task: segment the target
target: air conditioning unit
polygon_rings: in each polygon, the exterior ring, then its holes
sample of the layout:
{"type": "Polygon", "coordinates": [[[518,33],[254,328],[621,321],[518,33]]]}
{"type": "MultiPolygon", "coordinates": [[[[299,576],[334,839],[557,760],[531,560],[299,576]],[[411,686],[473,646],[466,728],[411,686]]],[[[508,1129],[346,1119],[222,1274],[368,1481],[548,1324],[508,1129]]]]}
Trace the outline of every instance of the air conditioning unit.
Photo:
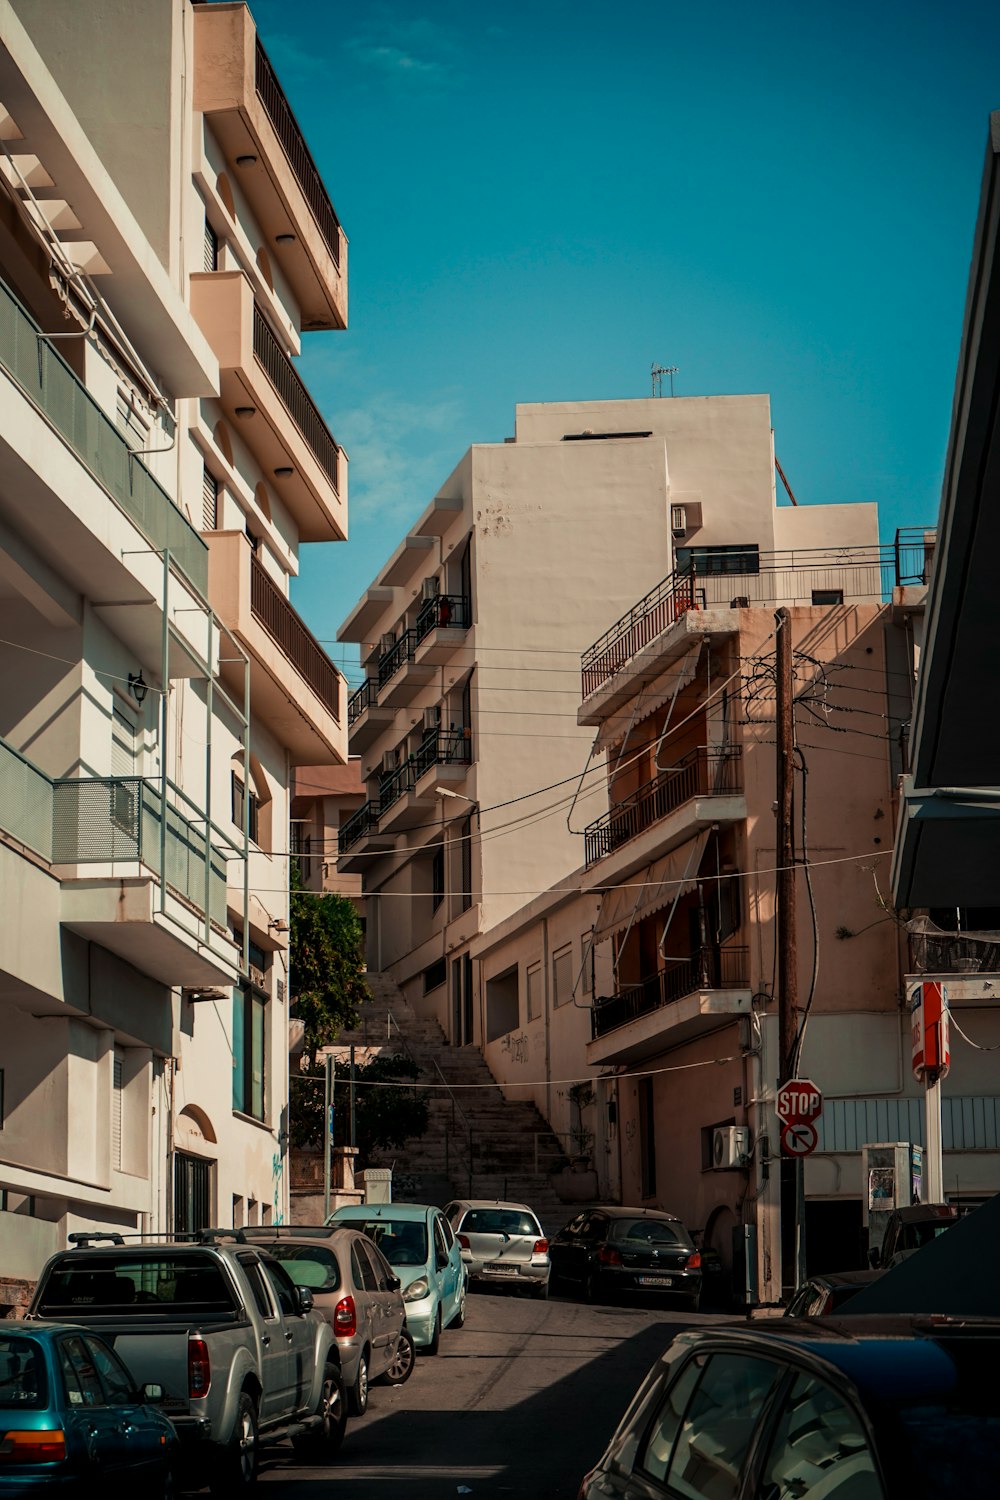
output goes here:
{"type": "Polygon", "coordinates": [[[440,726],[440,709],[437,707],[423,709],[423,730],[429,733],[437,730],[440,726]]]}
{"type": "Polygon", "coordinates": [[[716,1127],[713,1131],[712,1154],[712,1167],[716,1170],[724,1170],[744,1167],[749,1154],[750,1146],[750,1133],[748,1127],[742,1126],[716,1127]]]}
{"type": "Polygon", "coordinates": [[[438,596],[440,592],[440,580],[436,577],[432,577],[423,579],[422,585],[421,596],[424,601],[432,600],[438,596]]]}
{"type": "Polygon", "coordinates": [[[394,633],[390,632],[382,635],[380,643],[380,654],[385,655],[392,651],[396,644],[396,638],[394,633]]]}
{"type": "Polygon", "coordinates": [[[688,529],[686,508],[682,505],[673,505],[671,509],[671,530],[674,537],[683,537],[688,529]]]}
{"type": "Polygon", "coordinates": [[[397,759],[395,750],[383,752],[381,759],[381,771],[383,775],[389,774],[395,771],[397,767],[397,759]]]}

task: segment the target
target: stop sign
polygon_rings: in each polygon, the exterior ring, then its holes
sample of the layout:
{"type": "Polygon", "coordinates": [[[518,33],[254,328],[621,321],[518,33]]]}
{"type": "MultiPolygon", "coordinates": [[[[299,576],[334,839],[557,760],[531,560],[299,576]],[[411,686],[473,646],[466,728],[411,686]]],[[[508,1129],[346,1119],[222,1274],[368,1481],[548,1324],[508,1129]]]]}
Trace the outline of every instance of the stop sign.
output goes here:
{"type": "Polygon", "coordinates": [[[810,1079],[795,1079],[782,1084],[776,1093],[775,1108],[779,1119],[786,1124],[814,1121],[822,1113],[822,1093],[810,1079]]]}

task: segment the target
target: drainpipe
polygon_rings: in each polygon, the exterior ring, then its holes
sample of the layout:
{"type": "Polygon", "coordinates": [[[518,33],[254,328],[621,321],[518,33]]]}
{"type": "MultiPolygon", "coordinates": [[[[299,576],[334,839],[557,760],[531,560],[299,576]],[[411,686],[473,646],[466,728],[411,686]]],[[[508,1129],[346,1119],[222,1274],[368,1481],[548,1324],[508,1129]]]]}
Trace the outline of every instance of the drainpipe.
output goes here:
{"type": "Polygon", "coordinates": [[[550,1050],[550,1023],[551,1003],[549,949],[549,926],[547,917],[542,918],[543,962],[544,983],[543,988],[544,1011],[545,1067],[545,1096],[546,1104],[545,1113],[551,1129],[552,1117],[552,1096],[550,1050]]]}

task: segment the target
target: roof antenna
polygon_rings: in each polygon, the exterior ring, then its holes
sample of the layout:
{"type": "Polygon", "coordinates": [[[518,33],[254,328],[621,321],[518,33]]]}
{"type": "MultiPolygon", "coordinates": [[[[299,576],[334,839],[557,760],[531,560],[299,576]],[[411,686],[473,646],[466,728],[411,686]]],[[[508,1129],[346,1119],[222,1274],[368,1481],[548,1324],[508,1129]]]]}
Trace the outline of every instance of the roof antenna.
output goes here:
{"type": "Polygon", "coordinates": [[[679,367],[673,366],[666,367],[657,365],[654,361],[651,367],[652,393],[653,397],[663,397],[663,375],[669,376],[670,396],[674,397],[674,376],[678,371],[679,367]]]}

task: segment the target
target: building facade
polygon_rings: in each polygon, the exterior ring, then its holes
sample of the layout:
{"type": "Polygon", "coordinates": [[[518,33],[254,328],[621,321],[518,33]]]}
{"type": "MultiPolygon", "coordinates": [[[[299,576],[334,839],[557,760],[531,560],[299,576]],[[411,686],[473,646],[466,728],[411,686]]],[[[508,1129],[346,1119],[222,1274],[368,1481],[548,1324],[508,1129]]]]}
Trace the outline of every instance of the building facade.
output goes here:
{"type": "Polygon", "coordinates": [[[346,536],[346,458],[294,368],[302,332],[346,325],[346,239],[245,5],[157,1],[141,7],[18,0],[5,7],[0,60],[5,156],[0,168],[0,437],[6,462],[0,488],[0,606],[4,689],[0,739],[0,883],[13,918],[0,963],[0,1303],[16,1307],[42,1260],[73,1228],[97,1225],[125,1232],[188,1230],[206,1223],[279,1222],[287,1213],[289,800],[294,767],[346,763],[346,685],[287,599],[301,544],[346,536]]]}

